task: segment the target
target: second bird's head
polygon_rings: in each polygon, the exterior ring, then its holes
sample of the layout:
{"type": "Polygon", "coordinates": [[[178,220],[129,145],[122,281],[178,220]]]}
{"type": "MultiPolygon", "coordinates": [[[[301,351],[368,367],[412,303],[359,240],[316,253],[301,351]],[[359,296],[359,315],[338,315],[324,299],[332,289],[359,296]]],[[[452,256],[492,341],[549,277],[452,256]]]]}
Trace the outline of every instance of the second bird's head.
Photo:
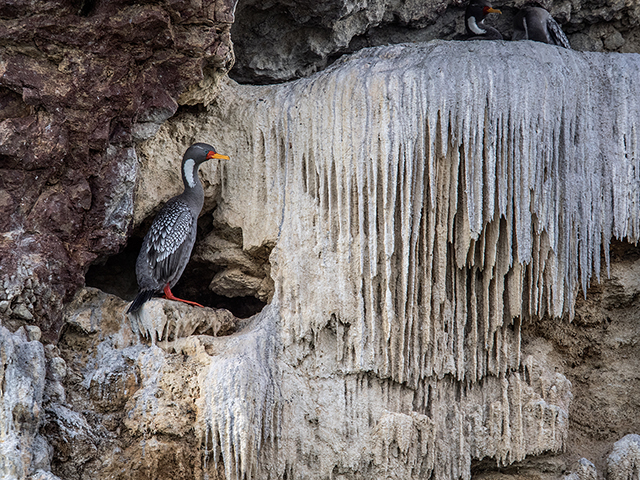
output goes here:
{"type": "Polygon", "coordinates": [[[501,11],[492,7],[489,0],[471,0],[467,8],[466,13],[466,18],[473,17],[475,18],[477,22],[481,22],[484,18],[484,17],[490,13],[496,13],[501,14],[501,11]]]}

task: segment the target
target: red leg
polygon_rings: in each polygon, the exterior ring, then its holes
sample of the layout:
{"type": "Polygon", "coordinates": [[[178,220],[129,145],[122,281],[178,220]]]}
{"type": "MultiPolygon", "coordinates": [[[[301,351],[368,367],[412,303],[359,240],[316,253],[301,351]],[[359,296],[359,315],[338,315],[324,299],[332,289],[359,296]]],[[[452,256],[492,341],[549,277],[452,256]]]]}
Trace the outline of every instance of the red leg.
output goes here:
{"type": "Polygon", "coordinates": [[[204,308],[203,306],[195,302],[185,300],[181,299],[178,298],[173,295],[170,289],[169,284],[167,284],[164,288],[164,295],[166,299],[182,302],[187,304],[204,308]]]}

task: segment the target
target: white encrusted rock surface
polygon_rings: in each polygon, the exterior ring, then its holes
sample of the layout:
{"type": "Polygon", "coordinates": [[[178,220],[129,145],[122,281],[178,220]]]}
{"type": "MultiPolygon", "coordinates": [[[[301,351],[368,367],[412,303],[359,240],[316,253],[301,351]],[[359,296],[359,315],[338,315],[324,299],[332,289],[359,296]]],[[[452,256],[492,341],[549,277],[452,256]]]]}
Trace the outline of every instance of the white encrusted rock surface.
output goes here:
{"type": "Polygon", "coordinates": [[[540,317],[572,317],[578,292],[606,273],[610,240],[615,237],[636,241],[640,233],[638,161],[639,86],[630,80],[640,75],[640,56],[574,52],[532,42],[435,42],[363,50],[313,77],[277,86],[254,87],[228,84],[206,114],[184,116],[166,125],[144,148],[148,155],[160,154],[178,130],[186,137],[209,139],[233,158],[223,166],[224,183],[214,220],[242,230],[244,250],[276,243],[269,259],[275,286],[273,304],[279,309],[283,408],[278,460],[272,467],[279,476],[324,478],[333,474],[409,478],[433,474],[440,478],[469,478],[471,462],[487,457],[502,465],[566,447],[571,392],[561,364],[522,352],[521,323],[540,317]]]}
{"type": "Polygon", "coordinates": [[[44,421],[43,397],[45,387],[46,365],[44,346],[34,337],[39,337],[39,329],[26,329],[22,327],[13,333],[0,325],[0,402],[0,472],[2,478],[13,479],[25,478],[38,469],[48,470],[51,453],[50,448],[46,441],[40,434],[39,430],[44,421]]]}
{"type": "MultiPolygon", "coordinates": [[[[143,306],[139,319],[125,317],[127,302],[91,287],[79,291],[65,312],[65,324],[58,347],[27,340],[25,328],[12,335],[2,328],[2,347],[6,353],[5,380],[25,396],[28,391],[37,398],[4,394],[2,408],[27,413],[27,407],[36,412],[46,412],[46,418],[26,419],[15,425],[3,418],[3,448],[13,445],[25,454],[3,454],[0,470],[3,479],[21,479],[31,472],[35,479],[55,478],[51,471],[63,479],[83,478],[234,478],[237,472],[257,472],[260,454],[268,454],[279,428],[281,407],[279,371],[275,360],[279,346],[276,336],[277,311],[270,306],[253,319],[242,321],[233,317],[235,333],[219,339],[212,335],[220,321],[230,316],[229,312],[197,308],[165,300],[152,300],[143,306]],[[16,367],[23,364],[25,345],[39,350],[40,365],[37,388],[22,388],[15,376],[16,367]],[[144,323],[152,314],[161,320],[155,323],[144,323]],[[207,331],[208,335],[197,335],[198,324],[207,331]],[[43,436],[36,435],[39,428],[45,432],[43,436]]],[[[22,384],[36,375],[21,368],[22,384]]]]}
{"type": "Polygon", "coordinates": [[[571,473],[563,478],[563,480],[597,480],[598,476],[597,471],[594,464],[585,458],[581,458],[573,467],[571,473]]]}
{"type": "Polygon", "coordinates": [[[629,434],[624,437],[614,444],[613,449],[607,460],[607,480],[631,480],[637,478],[640,473],[640,435],[636,434],[629,434]]]}

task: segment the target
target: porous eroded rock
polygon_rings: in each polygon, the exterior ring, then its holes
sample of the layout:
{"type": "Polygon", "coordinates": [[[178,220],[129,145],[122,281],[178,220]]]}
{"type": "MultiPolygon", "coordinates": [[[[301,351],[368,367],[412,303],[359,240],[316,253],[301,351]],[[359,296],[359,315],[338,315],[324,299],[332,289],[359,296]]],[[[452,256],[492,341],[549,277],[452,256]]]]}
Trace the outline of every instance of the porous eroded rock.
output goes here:
{"type": "Polygon", "coordinates": [[[630,480],[638,476],[640,469],[640,435],[636,434],[629,434],[624,437],[615,443],[612,451],[607,460],[608,465],[607,472],[607,480],[630,480]]]}
{"type": "Polygon", "coordinates": [[[46,338],[56,338],[62,304],[82,283],[86,267],[99,256],[113,254],[125,243],[133,212],[133,196],[137,167],[134,143],[153,134],[160,124],[177,110],[179,103],[203,101],[215,94],[215,82],[234,63],[229,33],[236,1],[131,3],[58,0],[50,2],[6,2],[0,6],[0,39],[4,47],[0,61],[0,178],[0,272],[6,285],[0,285],[0,315],[15,328],[27,321],[40,325],[46,338]]]}
{"type": "Polygon", "coordinates": [[[265,245],[246,251],[242,248],[242,235],[224,234],[228,232],[215,230],[199,243],[194,252],[193,261],[202,263],[212,270],[217,272],[210,283],[209,287],[214,293],[230,297],[245,296],[253,296],[264,302],[270,302],[273,296],[274,290],[273,280],[270,275],[269,255],[274,245],[267,242],[265,245]]]}
{"type": "MultiPolygon", "coordinates": [[[[257,471],[257,458],[255,454],[273,441],[278,406],[274,357],[277,345],[274,341],[274,313],[268,311],[246,322],[230,318],[228,312],[197,308],[165,300],[152,300],[143,306],[140,319],[132,319],[123,315],[128,303],[116,297],[91,288],[80,289],[65,311],[65,322],[57,350],[65,360],[65,375],[50,375],[52,385],[61,378],[66,400],[60,396],[50,399],[46,406],[47,419],[43,428],[46,440],[54,447],[51,460],[51,471],[64,479],[152,478],[157,479],[216,479],[233,478],[234,467],[257,471]],[[171,338],[153,343],[134,333],[153,316],[169,319],[174,327],[171,338]],[[189,330],[196,324],[219,324],[222,317],[235,322],[235,335],[219,337],[189,330]]],[[[167,325],[146,323],[145,333],[152,339],[162,338],[167,325]]],[[[61,371],[51,361],[50,370],[61,371]]]]}
{"type": "Polygon", "coordinates": [[[0,470],[4,478],[25,478],[36,469],[49,470],[51,451],[46,441],[40,434],[39,430],[44,421],[43,408],[43,399],[45,386],[46,364],[44,347],[39,341],[40,333],[37,327],[22,328],[13,333],[0,326],[0,394],[0,470]]]}
{"type": "MultiPolygon", "coordinates": [[[[612,467],[621,475],[611,478],[624,478],[624,465],[612,465],[608,458],[615,442],[628,433],[640,432],[640,333],[637,320],[640,315],[640,301],[637,272],[640,267],[640,250],[635,246],[621,242],[613,242],[611,249],[611,275],[588,289],[586,296],[580,295],[577,300],[575,318],[570,323],[567,318],[559,323],[548,318],[537,319],[523,325],[523,339],[528,344],[548,344],[564,367],[564,373],[572,383],[573,399],[569,415],[570,421],[566,456],[570,459],[587,458],[602,476],[612,467]]],[[[590,478],[591,467],[583,461],[583,465],[572,466],[570,471],[582,480],[590,478]]],[[[620,461],[628,457],[618,456],[620,461]]]]}

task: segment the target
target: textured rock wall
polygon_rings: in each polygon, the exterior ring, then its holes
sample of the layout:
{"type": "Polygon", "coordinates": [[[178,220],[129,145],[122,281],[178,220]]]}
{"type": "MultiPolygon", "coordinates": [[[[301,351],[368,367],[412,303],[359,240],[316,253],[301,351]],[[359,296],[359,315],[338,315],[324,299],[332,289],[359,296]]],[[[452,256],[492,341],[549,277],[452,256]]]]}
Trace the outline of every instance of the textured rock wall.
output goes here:
{"type": "Polygon", "coordinates": [[[15,328],[27,322],[40,325],[47,340],[55,339],[60,323],[62,306],[83,283],[85,270],[97,257],[116,253],[126,241],[132,215],[137,166],[134,143],[153,134],[159,125],[176,112],[179,103],[201,102],[214,91],[216,79],[227,72],[234,60],[228,31],[233,20],[234,2],[161,2],[154,4],[60,0],[47,2],[3,2],[0,6],[0,37],[3,47],[0,59],[0,236],[0,315],[15,328]],[[203,84],[210,93],[204,95],[203,84]]]}
{"type": "MultiPolygon", "coordinates": [[[[313,78],[277,87],[228,86],[206,115],[184,115],[167,125],[143,147],[149,156],[166,149],[175,130],[212,138],[234,160],[224,166],[225,179],[215,221],[241,229],[246,250],[276,242],[270,260],[275,287],[273,302],[280,315],[282,418],[273,462],[259,464],[275,476],[326,478],[333,474],[366,478],[469,477],[473,462],[488,457],[501,466],[524,460],[526,456],[567,449],[571,392],[561,361],[546,345],[522,342],[522,329],[544,317],[552,323],[573,315],[578,289],[585,288],[606,268],[610,239],[617,236],[635,241],[638,235],[636,107],[629,108],[638,97],[635,82],[640,65],[638,57],[574,52],[537,44],[440,43],[367,50],[313,78]]],[[[223,456],[224,468],[244,469],[236,454],[223,456]]],[[[222,451],[233,451],[220,437],[222,451]]],[[[556,475],[570,468],[565,462],[556,475]]]]}
{"type": "Polygon", "coordinates": [[[39,342],[40,334],[38,327],[22,328],[12,334],[5,327],[0,327],[0,383],[3,387],[1,392],[0,403],[0,468],[3,478],[24,478],[33,469],[49,470],[51,452],[49,447],[39,431],[44,419],[42,406],[45,387],[46,364],[44,346],[39,342]]]}
{"type": "Polygon", "coordinates": [[[67,309],[59,349],[67,367],[64,382],[67,397],[44,403],[47,417],[43,430],[53,447],[52,471],[62,479],[141,478],[174,479],[234,478],[235,468],[251,473],[257,471],[257,462],[264,443],[273,441],[280,407],[277,375],[274,309],[267,309],[254,320],[242,321],[223,310],[197,311],[188,306],[162,300],[153,300],[146,305],[138,322],[131,322],[122,315],[128,302],[91,288],[80,290],[67,309]],[[223,328],[234,331],[243,328],[236,335],[216,338],[223,328]],[[155,333],[148,345],[143,341],[147,332],[155,333]],[[141,324],[150,327],[140,333],[141,324]]]}
{"type": "MultiPolygon", "coordinates": [[[[322,69],[341,55],[372,46],[443,39],[447,40],[464,38],[464,12],[467,2],[459,0],[439,0],[407,1],[375,0],[360,2],[349,0],[325,2],[279,0],[268,2],[248,0],[239,4],[236,21],[232,30],[238,61],[230,76],[242,83],[274,83],[301,77],[322,69]]],[[[574,49],[590,51],[640,52],[640,10],[634,0],[593,2],[580,0],[564,1],[543,0],[538,2],[549,9],[568,35],[574,49]]],[[[494,0],[493,6],[501,9],[503,15],[494,15],[486,21],[497,27],[506,39],[511,39],[513,15],[527,0],[504,1],[494,0]]]]}
{"type": "MultiPolygon", "coordinates": [[[[235,6],[226,2],[138,4],[88,1],[2,4],[1,108],[0,203],[2,214],[0,319],[0,346],[2,366],[0,473],[3,478],[60,479],[139,478],[522,478],[634,478],[638,462],[638,317],[637,251],[610,244],[611,238],[638,240],[638,56],[575,53],[541,45],[439,43],[368,50],[312,78],[276,87],[243,87],[230,83],[210,108],[186,108],[155,132],[181,105],[210,104],[233,57],[228,32],[235,6]],[[219,294],[252,295],[271,303],[259,315],[244,321],[223,310],[196,310],[160,300],[151,301],[137,319],[125,318],[126,301],[93,289],[81,289],[70,303],[88,264],[121,248],[132,225],[141,226],[176,189],[176,163],[189,142],[207,140],[234,161],[203,167],[208,209],[219,206],[193,256],[206,278],[186,279],[219,294]],[[64,304],[64,327],[57,345],[39,343],[39,324],[48,340],[56,337],[64,304]],[[609,251],[614,262],[608,279],[609,251]]],[[[237,77],[284,80],[314,70],[333,60],[332,55],[368,44],[455,36],[461,29],[462,6],[457,2],[385,4],[246,4],[241,5],[236,33],[242,56],[237,77]]],[[[595,5],[572,2],[551,5],[577,48],[634,51],[638,13],[634,2],[595,5]]],[[[514,11],[503,5],[503,28],[514,11]]]]}

